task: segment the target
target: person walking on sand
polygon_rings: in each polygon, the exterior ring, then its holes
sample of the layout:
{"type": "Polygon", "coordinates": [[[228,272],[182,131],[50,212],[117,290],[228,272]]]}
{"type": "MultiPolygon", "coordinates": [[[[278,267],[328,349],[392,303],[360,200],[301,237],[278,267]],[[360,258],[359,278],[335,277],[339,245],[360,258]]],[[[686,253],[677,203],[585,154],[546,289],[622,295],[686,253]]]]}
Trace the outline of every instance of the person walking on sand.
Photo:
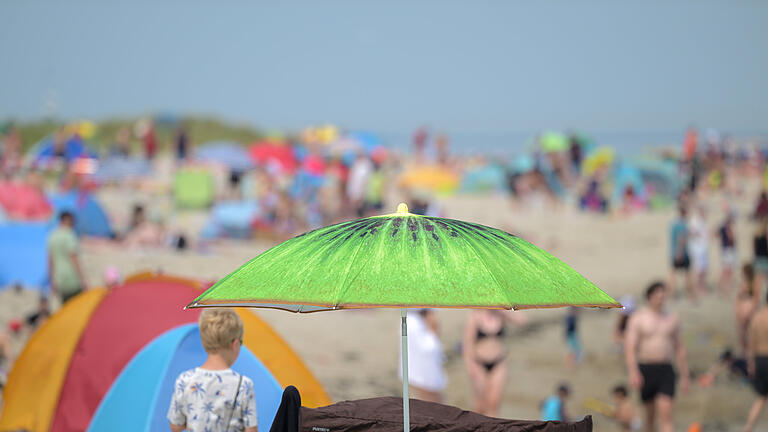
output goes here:
{"type": "Polygon", "coordinates": [[[748,339],[747,367],[749,376],[752,378],[754,389],[758,396],[750,410],[747,422],[744,429],[745,432],[752,432],[761,413],[768,397],[768,305],[760,308],[751,319],[749,327],[748,339]]]}
{"type": "Polygon", "coordinates": [[[204,309],[199,318],[199,332],[203,347],[208,355],[206,361],[200,366],[181,373],[176,380],[167,416],[172,432],[191,431],[231,431],[258,432],[254,384],[252,380],[232,370],[231,367],[238,357],[243,343],[244,327],[241,319],[234,310],[223,308],[204,309]]]}
{"type": "MultiPolygon", "coordinates": [[[[430,309],[420,309],[415,313],[409,313],[407,318],[408,336],[408,372],[409,384],[413,398],[431,402],[442,403],[443,399],[442,393],[447,383],[447,378],[443,367],[444,357],[442,346],[438,336],[439,330],[437,318],[434,311],[430,309]]],[[[399,366],[399,373],[402,381],[402,361],[399,366]]]]}
{"type": "Polygon", "coordinates": [[[73,213],[66,211],[59,216],[59,225],[49,236],[47,240],[48,256],[48,268],[52,294],[60,296],[62,305],[76,295],[85,290],[85,278],[79,258],[79,251],[77,235],[74,230],[75,220],[73,213]]]}
{"type": "Polygon", "coordinates": [[[691,262],[688,249],[689,235],[689,231],[687,223],[687,210],[685,206],[679,206],[679,217],[672,223],[670,234],[671,241],[670,246],[670,252],[672,264],[669,285],[670,289],[673,294],[677,293],[676,286],[676,277],[678,272],[683,272],[684,274],[686,292],[692,297],[694,296],[693,280],[690,271],[691,262]]]}
{"type": "Polygon", "coordinates": [[[508,312],[492,309],[481,309],[472,312],[466,324],[463,339],[463,357],[474,392],[474,411],[492,417],[497,416],[507,376],[506,358],[507,354],[503,339],[505,335],[507,323],[522,325],[527,321],[525,316],[518,312],[508,312]]]}
{"type": "Polygon", "coordinates": [[[673,364],[676,359],[681,378],[681,386],[683,393],[687,393],[689,385],[689,373],[686,352],[680,337],[680,325],[678,316],[665,310],[666,289],[663,282],[655,282],[646,289],[647,306],[634,313],[629,320],[626,339],[625,360],[632,386],[640,390],[641,400],[644,404],[646,416],[645,427],[648,432],[654,431],[656,421],[658,417],[661,432],[670,432],[674,430],[673,415],[673,400],[675,393],[676,374],[673,364]]]}

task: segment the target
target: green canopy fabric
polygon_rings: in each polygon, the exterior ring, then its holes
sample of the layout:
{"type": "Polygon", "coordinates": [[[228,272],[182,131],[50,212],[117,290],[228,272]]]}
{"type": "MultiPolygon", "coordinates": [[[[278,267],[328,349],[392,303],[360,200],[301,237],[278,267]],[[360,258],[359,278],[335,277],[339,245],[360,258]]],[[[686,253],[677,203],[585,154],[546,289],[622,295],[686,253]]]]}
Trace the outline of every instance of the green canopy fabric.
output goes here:
{"type": "Polygon", "coordinates": [[[547,153],[553,153],[562,152],[568,149],[570,144],[569,139],[566,135],[560,133],[552,132],[547,132],[541,136],[540,141],[541,146],[543,150],[547,153]]]}
{"type": "Polygon", "coordinates": [[[455,220],[409,214],[405,205],[401,203],[397,213],[345,222],[305,233],[272,248],[253,259],[221,280],[190,303],[188,307],[225,306],[271,307],[297,312],[374,307],[429,307],[522,309],[565,306],[620,307],[619,303],[559,259],[518,237],[491,227],[455,220]]]}

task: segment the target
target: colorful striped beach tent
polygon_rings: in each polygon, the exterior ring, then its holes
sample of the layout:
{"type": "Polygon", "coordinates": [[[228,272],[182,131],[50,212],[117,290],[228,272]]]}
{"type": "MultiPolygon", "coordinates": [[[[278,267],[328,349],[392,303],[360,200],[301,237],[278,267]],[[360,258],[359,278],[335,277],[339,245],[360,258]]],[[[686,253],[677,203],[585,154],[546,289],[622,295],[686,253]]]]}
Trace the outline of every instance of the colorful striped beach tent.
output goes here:
{"type": "MultiPolygon", "coordinates": [[[[167,331],[145,346],[130,362],[123,370],[101,402],[88,428],[88,432],[96,432],[110,430],[120,430],[140,432],[166,432],[170,426],[166,416],[169,408],[176,378],[179,374],[202,364],[206,358],[206,354],[201,343],[199,330],[196,324],[187,324],[167,331]]],[[[271,424],[282,396],[282,389],[274,377],[247,347],[243,347],[237,360],[231,368],[236,372],[249,377],[254,383],[257,410],[258,424],[265,429],[271,424]]]]}
{"type": "MultiPolygon", "coordinates": [[[[191,297],[199,295],[204,285],[192,280],[146,273],[129,277],[122,285],[112,289],[93,289],[77,296],[66,304],[42,325],[31,338],[15,363],[3,392],[4,405],[0,417],[0,430],[55,431],[83,431],[87,429],[98,406],[119,375],[134,356],[158,336],[181,325],[196,323],[199,312],[180,308],[191,297]]],[[[256,315],[246,310],[239,310],[245,329],[244,346],[259,359],[281,386],[293,385],[301,390],[306,406],[320,406],[329,404],[330,400],[320,384],[284,340],[256,315]]]]}

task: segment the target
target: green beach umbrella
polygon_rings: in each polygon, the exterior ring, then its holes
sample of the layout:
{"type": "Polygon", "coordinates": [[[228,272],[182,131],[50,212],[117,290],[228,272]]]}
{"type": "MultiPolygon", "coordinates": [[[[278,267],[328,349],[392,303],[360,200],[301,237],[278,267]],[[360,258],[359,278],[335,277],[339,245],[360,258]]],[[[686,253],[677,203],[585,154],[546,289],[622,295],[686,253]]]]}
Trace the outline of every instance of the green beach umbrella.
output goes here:
{"type": "Polygon", "coordinates": [[[345,222],[311,231],[288,240],[264,252],[219,281],[191,302],[188,307],[205,307],[209,306],[274,308],[303,313],[338,309],[378,307],[401,308],[403,371],[404,428],[408,430],[408,401],[406,308],[423,308],[427,307],[520,309],[577,306],[613,308],[621,305],[562,261],[518,237],[494,228],[463,221],[410,214],[405,204],[400,204],[396,213],[345,222]]]}
{"type": "Polygon", "coordinates": [[[540,141],[541,146],[545,153],[555,153],[562,152],[568,150],[570,145],[569,138],[565,135],[560,133],[552,132],[547,132],[541,136],[540,141]]]}

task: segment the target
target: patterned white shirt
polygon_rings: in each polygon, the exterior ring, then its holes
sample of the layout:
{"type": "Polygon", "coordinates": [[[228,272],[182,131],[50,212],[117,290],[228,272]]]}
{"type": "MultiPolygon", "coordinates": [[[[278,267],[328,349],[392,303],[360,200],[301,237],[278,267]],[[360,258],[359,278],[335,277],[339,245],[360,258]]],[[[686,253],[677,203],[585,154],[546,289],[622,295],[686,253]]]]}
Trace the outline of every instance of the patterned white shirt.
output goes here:
{"type": "Polygon", "coordinates": [[[181,373],[175,383],[167,418],[173,425],[186,425],[187,430],[194,432],[222,432],[227,431],[227,419],[231,418],[229,431],[242,431],[246,428],[257,426],[256,406],[254,388],[254,384],[250,378],[243,376],[238,394],[237,388],[240,378],[239,374],[230,369],[220,370],[209,370],[196,368],[181,373]],[[232,406],[237,393],[237,398],[232,406]]]}

